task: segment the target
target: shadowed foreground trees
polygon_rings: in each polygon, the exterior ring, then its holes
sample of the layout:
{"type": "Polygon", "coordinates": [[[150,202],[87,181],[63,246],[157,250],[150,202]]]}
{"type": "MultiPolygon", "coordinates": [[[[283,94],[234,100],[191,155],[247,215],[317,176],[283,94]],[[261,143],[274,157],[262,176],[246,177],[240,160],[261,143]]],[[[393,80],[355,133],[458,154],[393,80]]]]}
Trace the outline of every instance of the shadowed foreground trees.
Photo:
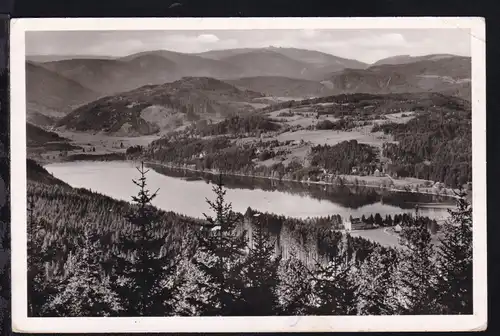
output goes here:
{"type": "Polygon", "coordinates": [[[176,272],[177,260],[167,245],[167,233],[157,235],[153,229],[161,223],[161,218],[157,210],[151,205],[151,201],[157,196],[157,192],[151,194],[147,188],[146,177],[147,171],[142,163],[139,169],[140,178],[132,182],[139,188],[138,195],[131,198],[138,207],[132,209],[125,215],[130,225],[128,232],[120,237],[120,253],[114,253],[114,273],[112,277],[112,285],[118,294],[128,316],[147,316],[168,315],[172,312],[175,299],[175,292],[179,285],[177,279],[171,281],[176,272]]]}
{"type": "Polygon", "coordinates": [[[472,208],[466,200],[466,195],[464,191],[460,190],[457,194],[459,197],[456,211],[451,209],[450,213],[451,217],[449,222],[445,225],[444,236],[441,240],[441,244],[439,248],[438,263],[438,271],[440,275],[437,284],[437,289],[439,304],[439,313],[450,314],[472,314],[473,310],[472,271],[473,273],[472,224],[472,208]]]}
{"type": "Polygon", "coordinates": [[[102,257],[100,245],[98,238],[95,232],[90,232],[86,230],[82,239],[80,247],[81,249],[79,255],[71,256],[68,260],[68,269],[65,276],[57,283],[56,293],[53,298],[48,304],[46,308],[49,315],[56,316],[79,316],[92,317],[98,310],[102,316],[110,316],[119,314],[123,311],[117,293],[112,290],[109,278],[104,275],[101,265],[102,257]]]}
{"type": "Polygon", "coordinates": [[[244,228],[245,217],[233,211],[220,176],[213,188],[216,198],[207,202],[213,213],[200,220],[158,210],[151,205],[156,193],[150,194],[146,182],[146,170],[143,165],[139,168],[140,178],[133,182],[140,188],[132,206],[82,189],[29,182],[28,191],[33,200],[30,224],[29,243],[30,263],[30,275],[30,300],[31,314],[46,316],[154,316],[315,315],[465,314],[472,312],[472,212],[464,194],[460,194],[457,210],[452,212],[440,245],[433,247],[426,220],[409,216],[402,218],[402,247],[397,249],[384,247],[359,237],[351,237],[335,230],[325,221],[307,221],[266,214],[255,215],[250,210],[251,240],[244,228]],[[285,240],[299,251],[309,251],[314,248],[323,251],[316,263],[306,262],[312,258],[307,252],[305,258],[291,250],[283,253],[285,240]],[[53,250],[53,254],[44,253],[46,246],[53,250]]]}
{"type": "Polygon", "coordinates": [[[212,188],[217,197],[215,201],[206,200],[214,214],[214,217],[204,214],[206,222],[201,228],[198,238],[198,245],[199,253],[193,259],[193,263],[202,273],[204,277],[196,282],[197,286],[203,291],[205,295],[198,295],[190,300],[203,315],[243,315],[243,300],[242,293],[244,286],[244,281],[241,275],[244,265],[244,250],[247,243],[244,231],[238,234],[237,230],[241,217],[233,212],[231,204],[225,202],[225,192],[222,182],[222,176],[218,177],[217,185],[212,188]]]}
{"type": "Polygon", "coordinates": [[[259,213],[254,213],[253,218],[257,222],[253,227],[252,238],[252,242],[249,246],[249,251],[244,268],[245,286],[243,290],[243,294],[245,305],[245,315],[254,316],[260,316],[275,315],[279,313],[281,309],[278,302],[278,295],[277,291],[279,280],[278,268],[281,261],[281,256],[275,254],[275,238],[274,241],[265,226],[263,216],[259,213]]]}
{"type": "Polygon", "coordinates": [[[437,271],[435,265],[435,251],[431,241],[430,233],[425,222],[419,217],[409,217],[408,220],[402,223],[402,230],[400,238],[401,244],[405,247],[401,252],[400,258],[401,258],[397,272],[397,277],[396,281],[404,298],[401,303],[400,308],[402,314],[416,315],[423,314],[433,314],[436,307],[436,291],[437,271]]]}

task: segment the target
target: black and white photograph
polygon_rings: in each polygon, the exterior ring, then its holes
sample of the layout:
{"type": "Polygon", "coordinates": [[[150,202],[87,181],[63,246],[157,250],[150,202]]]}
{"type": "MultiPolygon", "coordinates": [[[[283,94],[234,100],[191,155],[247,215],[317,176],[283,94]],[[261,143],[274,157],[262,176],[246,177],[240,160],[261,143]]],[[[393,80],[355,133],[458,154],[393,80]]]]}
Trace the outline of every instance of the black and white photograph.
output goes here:
{"type": "Polygon", "coordinates": [[[13,327],[17,332],[250,331],[360,331],[481,330],[486,328],[486,188],[484,21],[474,18],[289,19],[15,19],[11,26],[11,88],[13,327]]]}

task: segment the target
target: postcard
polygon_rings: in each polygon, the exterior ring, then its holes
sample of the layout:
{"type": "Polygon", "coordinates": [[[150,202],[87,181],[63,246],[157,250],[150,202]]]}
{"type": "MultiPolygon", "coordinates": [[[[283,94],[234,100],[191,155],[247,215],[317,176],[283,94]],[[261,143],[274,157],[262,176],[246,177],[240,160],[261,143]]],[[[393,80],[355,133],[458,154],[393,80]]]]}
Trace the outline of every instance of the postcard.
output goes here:
{"type": "Polygon", "coordinates": [[[201,332],[456,331],[484,330],[487,325],[485,27],[483,18],[238,18],[16,19],[11,21],[12,310],[14,331],[26,333],[201,332]]]}

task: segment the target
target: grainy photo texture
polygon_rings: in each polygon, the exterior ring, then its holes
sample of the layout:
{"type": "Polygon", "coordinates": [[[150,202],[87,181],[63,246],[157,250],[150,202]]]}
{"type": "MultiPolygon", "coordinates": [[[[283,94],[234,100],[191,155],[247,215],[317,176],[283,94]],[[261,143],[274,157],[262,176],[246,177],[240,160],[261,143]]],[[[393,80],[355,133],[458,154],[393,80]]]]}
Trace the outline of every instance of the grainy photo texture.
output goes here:
{"type": "Polygon", "coordinates": [[[471,29],[394,28],[372,29],[360,27],[356,29],[209,29],[26,31],[25,36],[25,113],[26,141],[26,197],[27,317],[202,317],[474,315],[473,210],[472,88],[471,29]]]}

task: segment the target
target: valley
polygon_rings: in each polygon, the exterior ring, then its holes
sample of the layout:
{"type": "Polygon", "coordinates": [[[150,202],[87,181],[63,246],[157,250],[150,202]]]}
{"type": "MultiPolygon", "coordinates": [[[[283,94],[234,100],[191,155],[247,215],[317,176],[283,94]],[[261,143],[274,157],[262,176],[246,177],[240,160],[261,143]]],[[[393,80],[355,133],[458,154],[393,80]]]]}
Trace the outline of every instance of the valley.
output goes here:
{"type": "Polygon", "coordinates": [[[306,190],[312,185],[361,187],[393,193],[408,193],[452,198],[457,187],[471,188],[471,154],[466,141],[470,138],[470,104],[465,95],[441,94],[467,82],[467,58],[450,55],[383,60],[373,65],[344,61],[318,53],[284,48],[266,49],[238,50],[185,56],[169,51],[156,51],[132,55],[124,58],[96,60],[89,58],[55,60],[38,63],[27,63],[32,81],[47,75],[49,81],[43,92],[28,88],[27,96],[28,104],[28,157],[43,165],[77,161],[143,161],[161,169],[179,169],[200,174],[223,174],[230,176],[298,184],[299,189],[306,190]],[[272,66],[260,73],[248,73],[247,59],[253,59],[255,64],[278,62],[281,67],[272,66]],[[328,68],[333,64],[344,66],[318,80],[310,72],[328,68]],[[254,77],[226,79],[237,68],[254,77]],[[166,63],[172,77],[163,77],[150,69],[164,68],[166,63]],[[119,87],[127,76],[135,77],[128,87],[119,87]],[[117,66],[128,71],[124,77],[117,77],[117,66]],[[62,88],[71,84],[72,95],[68,97],[62,88]],[[94,84],[98,76],[107,76],[100,86],[94,84]],[[74,64],[92,64],[92,72],[74,64]],[[296,72],[300,67],[311,69],[308,73],[296,72]],[[422,92],[423,87],[435,88],[435,92],[422,92]],[[175,79],[176,74],[186,73],[190,75],[175,79]],[[459,148],[463,149],[458,156],[452,154],[459,148]],[[220,62],[232,63],[227,69],[220,62]],[[113,76],[105,75],[108,70],[114,72],[113,76]],[[225,69],[227,74],[214,73],[225,69]],[[127,63],[141,64],[138,68],[127,63]],[[140,76],[133,75],[134,71],[140,71],[140,76]],[[424,86],[421,78],[427,78],[424,86]]]}
{"type": "Polygon", "coordinates": [[[86,31],[30,32],[26,34],[26,111],[26,140],[26,185],[28,317],[46,317],[281,316],[471,314],[472,230],[472,122],[471,57],[445,53],[439,48],[426,48],[428,39],[410,52],[410,39],[420,38],[416,31],[384,33],[369,29],[355,30],[253,29],[242,30],[86,31]],[[449,278],[456,275],[464,280],[456,286],[449,278]]]}

